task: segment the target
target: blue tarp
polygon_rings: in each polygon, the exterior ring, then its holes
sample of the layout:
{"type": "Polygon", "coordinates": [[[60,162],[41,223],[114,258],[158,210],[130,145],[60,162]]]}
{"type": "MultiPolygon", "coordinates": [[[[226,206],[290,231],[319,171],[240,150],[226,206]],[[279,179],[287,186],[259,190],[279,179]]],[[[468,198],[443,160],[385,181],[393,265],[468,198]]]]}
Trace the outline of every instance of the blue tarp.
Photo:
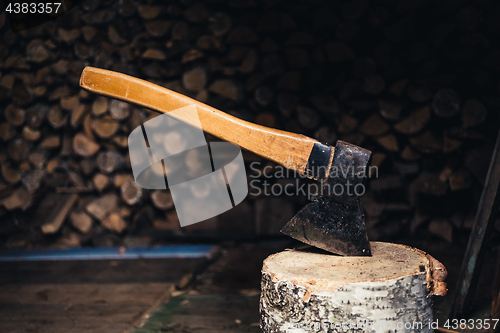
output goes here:
{"type": "Polygon", "coordinates": [[[214,246],[212,245],[182,245],[178,246],[165,246],[118,248],[88,248],[66,249],[38,250],[4,251],[0,251],[0,261],[37,261],[60,260],[92,260],[115,259],[133,259],[144,258],[148,259],[155,258],[191,258],[210,257],[210,253],[214,246]]]}

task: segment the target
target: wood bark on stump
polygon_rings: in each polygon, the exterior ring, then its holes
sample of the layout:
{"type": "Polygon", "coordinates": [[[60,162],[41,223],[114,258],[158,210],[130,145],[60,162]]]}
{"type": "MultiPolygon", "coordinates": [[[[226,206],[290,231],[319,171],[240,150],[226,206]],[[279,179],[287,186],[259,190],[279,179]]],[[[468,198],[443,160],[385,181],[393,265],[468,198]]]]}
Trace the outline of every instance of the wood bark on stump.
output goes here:
{"type": "Polygon", "coordinates": [[[432,257],[421,251],[407,246],[380,242],[371,242],[373,257],[346,257],[329,254],[313,249],[309,250],[289,250],[272,255],[263,262],[260,307],[262,332],[342,332],[353,328],[345,325],[359,325],[354,329],[358,332],[404,332],[433,332],[428,323],[433,321],[430,295],[446,295],[446,285],[443,281],[447,274],[445,267],[432,257]]]}

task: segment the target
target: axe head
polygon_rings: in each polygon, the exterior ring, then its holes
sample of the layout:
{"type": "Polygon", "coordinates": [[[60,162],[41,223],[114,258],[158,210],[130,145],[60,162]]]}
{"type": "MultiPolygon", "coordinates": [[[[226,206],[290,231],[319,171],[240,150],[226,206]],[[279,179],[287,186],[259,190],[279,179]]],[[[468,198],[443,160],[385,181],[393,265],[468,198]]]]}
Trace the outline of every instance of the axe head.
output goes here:
{"type": "Polygon", "coordinates": [[[359,199],[356,200],[356,204],[347,204],[330,197],[322,196],[324,197],[316,197],[312,202],[307,204],[304,208],[285,225],[281,232],[289,236],[305,243],[337,254],[349,256],[371,256],[371,251],[365,227],[363,210],[359,199]]]}
{"type": "Polygon", "coordinates": [[[320,144],[315,145],[308,163],[307,171],[323,184],[320,194],[287,223],[281,232],[305,243],[337,254],[349,256],[371,256],[371,250],[366,231],[364,215],[360,197],[365,192],[362,183],[365,176],[371,155],[369,150],[338,140],[332,158],[331,153],[332,147],[320,144]]]}

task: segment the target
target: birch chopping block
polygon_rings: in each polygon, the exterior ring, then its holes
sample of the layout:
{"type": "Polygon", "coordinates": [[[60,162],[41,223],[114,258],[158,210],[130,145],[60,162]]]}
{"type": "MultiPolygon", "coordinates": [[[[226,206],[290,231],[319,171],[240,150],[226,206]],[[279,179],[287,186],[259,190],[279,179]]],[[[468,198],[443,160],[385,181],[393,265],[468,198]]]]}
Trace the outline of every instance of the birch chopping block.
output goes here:
{"type": "Polygon", "coordinates": [[[264,332],[432,332],[432,295],[446,295],[446,270],[441,263],[425,252],[403,245],[371,241],[372,257],[355,257],[331,255],[313,249],[303,250],[289,250],[269,256],[263,263],[260,301],[261,327],[264,332]]]}

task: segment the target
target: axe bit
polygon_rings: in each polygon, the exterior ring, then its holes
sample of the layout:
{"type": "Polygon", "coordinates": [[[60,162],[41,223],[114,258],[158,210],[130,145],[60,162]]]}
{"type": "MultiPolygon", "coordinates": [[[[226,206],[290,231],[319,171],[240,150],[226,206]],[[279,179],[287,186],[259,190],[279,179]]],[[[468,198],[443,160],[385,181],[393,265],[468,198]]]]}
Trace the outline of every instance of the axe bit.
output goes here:
{"type": "MultiPolygon", "coordinates": [[[[319,142],[306,136],[269,128],[239,119],[200,102],[152,83],[120,73],[91,67],[87,67],[83,70],[80,80],[80,86],[88,91],[139,105],[162,113],[166,113],[190,105],[195,106],[203,130],[223,140],[230,142],[310,178],[318,180],[322,185],[320,193],[297,214],[281,231],[285,234],[305,243],[333,253],[350,256],[371,256],[370,246],[366,232],[362,205],[356,190],[362,183],[371,154],[368,150],[339,140],[334,147],[319,142]]],[[[177,119],[192,125],[197,122],[187,116],[176,115],[177,119]]]]}

